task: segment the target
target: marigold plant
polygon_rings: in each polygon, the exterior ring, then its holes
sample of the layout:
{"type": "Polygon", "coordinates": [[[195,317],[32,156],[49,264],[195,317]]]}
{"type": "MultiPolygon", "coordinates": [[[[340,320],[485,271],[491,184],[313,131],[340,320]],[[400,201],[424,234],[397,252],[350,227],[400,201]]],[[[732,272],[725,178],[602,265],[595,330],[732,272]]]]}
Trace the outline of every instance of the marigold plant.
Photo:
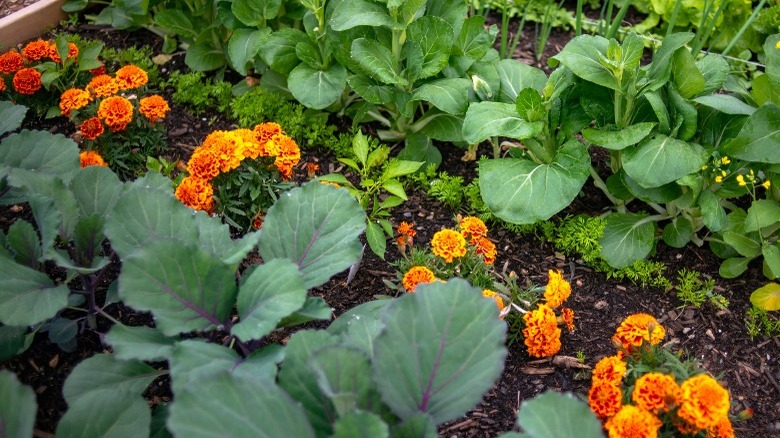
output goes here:
{"type": "Polygon", "coordinates": [[[466,239],[472,240],[478,238],[487,237],[488,230],[486,226],[482,220],[476,217],[469,216],[464,218],[460,221],[459,225],[461,232],[466,239]]]}
{"type": "Polygon", "coordinates": [[[494,264],[496,258],[497,252],[495,244],[490,240],[486,237],[480,237],[476,238],[472,238],[471,242],[474,246],[475,253],[483,256],[484,262],[489,265],[494,264]]]}
{"type": "Polygon", "coordinates": [[[87,151],[81,151],[79,155],[81,167],[83,168],[89,166],[102,166],[107,167],[107,164],[99,153],[95,151],[89,150],[87,151]]]}
{"type": "Polygon", "coordinates": [[[483,297],[492,299],[495,301],[499,311],[503,310],[505,306],[503,301],[500,295],[498,295],[495,291],[488,289],[484,289],[482,292],[483,297]]]}
{"type": "MultiPolygon", "coordinates": [[[[57,50],[56,43],[52,43],[49,47],[49,51],[48,56],[56,63],[61,63],[63,62],[57,50]]],[[[67,59],[74,59],[78,56],[79,52],[79,48],[76,44],[72,42],[68,42],[68,50],[67,59]]]]}
{"type": "Polygon", "coordinates": [[[4,79],[5,78],[0,77],[0,92],[2,92],[6,90],[6,85],[4,79]]]}
{"type": "Polygon", "coordinates": [[[15,51],[11,50],[0,55],[0,72],[7,75],[15,73],[20,70],[24,67],[24,60],[22,55],[15,51]]]}
{"type": "Polygon", "coordinates": [[[592,379],[595,384],[607,383],[615,385],[619,385],[623,378],[627,370],[627,365],[619,356],[615,355],[616,356],[607,356],[598,361],[594,367],[592,373],[592,379]]]}
{"type": "Polygon", "coordinates": [[[463,257],[466,253],[466,241],[462,234],[452,229],[443,229],[434,234],[431,243],[433,254],[444,259],[447,263],[451,263],[456,258],[463,257]]]}
{"type": "Polygon", "coordinates": [[[119,91],[119,84],[114,78],[106,74],[100,74],[102,75],[97,75],[92,78],[85,88],[88,91],[95,97],[106,97],[114,95],[119,91]]]}
{"type": "Polygon", "coordinates": [[[625,405],[612,417],[608,420],[604,426],[607,431],[610,438],[654,438],[658,436],[658,432],[663,424],[655,415],[639,407],[630,405],[625,405]]]}
{"type": "Polygon", "coordinates": [[[594,383],[591,387],[588,394],[588,402],[592,411],[598,417],[603,420],[607,419],[615,415],[623,407],[622,400],[623,395],[619,386],[608,382],[601,382],[599,383],[594,383]]]}
{"type": "Polygon", "coordinates": [[[431,270],[424,266],[415,266],[408,270],[403,277],[403,286],[408,292],[413,293],[418,285],[422,283],[431,283],[436,280],[436,276],[431,270]]]}
{"type": "Polygon", "coordinates": [[[175,190],[175,197],[184,204],[196,210],[210,212],[213,208],[214,204],[213,197],[213,188],[209,181],[191,176],[184,178],[175,190]]]}
{"type": "Polygon", "coordinates": [[[89,140],[93,140],[97,139],[100,135],[104,133],[104,128],[102,123],[98,117],[92,117],[85,120],[80,126],[79,130],[84,137],[89,140]]]}
{"type": "Polygon", "coordinates": [[[544,294],[545,299],[548,305],[553,308],[556,308],[562,305],[569,297],[571,293],[571,285],[562,276],[561,271],[548,270],[548,282],[544,294]]]}
{"type": "Polygon", "coordinates": [[[561,310],[561,318],[563,322],[566,326],[568,331],[573,331],[575,327],[574,322],[575,314],[573,310],[564,306],[561,310]]]}
{"type": "Polygon", "coordinates": [[[524,342],[527,348],[529,355],[536,357],[549,357],[554,355],[561,349],[561,343],[560,339],[561,331],[557,323],[557,318],[553,310],[545,304],[540,304],[536,310],[530,311],[524,315],[525,327],[523,330],[524,342]]]}

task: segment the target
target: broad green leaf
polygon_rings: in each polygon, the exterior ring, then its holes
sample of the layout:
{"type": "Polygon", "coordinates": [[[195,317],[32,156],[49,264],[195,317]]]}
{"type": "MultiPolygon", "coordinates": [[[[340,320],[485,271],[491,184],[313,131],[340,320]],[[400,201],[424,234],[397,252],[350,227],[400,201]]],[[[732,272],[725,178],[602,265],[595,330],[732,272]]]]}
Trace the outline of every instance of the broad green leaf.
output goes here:
{"type": "MultiPolygon", "coordinates": [[[[173,197],[171,193],[148,188],[146,184],[138,184],[125,190],[108,216],[105,226],[106,236],[110,239],[112,247],[121,258],[127,257],[135,251],[142,249],[151,242],[162,239],[177,239],[184,243],[192,244],[198,242],[198,232],[192,210],[173,197]]],[[[143,183],[143,178],[135,181],[143,183]]]]}
{"type": "Polygon", "coordinates": [[[697,67],[689,50],[677,50],[673,56],[673,74],[675,82],[680,93],[684,98],[689,99],[701,93],[705,88],[705,78],[697,67]]]}
{"type": "Polygon", "coordinates": [[[248,29],[241,28],[234,31],[229,40],[227,53],[231,64],[236,71],[242,75],[247,75],[247,66],[254,66],[254,59],[258,53],[264,42],[270,33],[271,28],[263,28],[262,30],[248,29]]]}
{"type": "Polygon", "coordinates": [[[297,44],[295,48],[297,57],[304,63],[316,70],[322,70],[324,65],[323,64],[322,56],[320,53],[320,49],[316,46],[314,42],[310,41],[308,42],[301,42],[297,44]]]}
{"type": "Polygon", "coordinates": [[[536,89],[532,88],[523,88],[517,96],[516,103],[516,109],[521,118],[528,122],[534,122],[543,121],[546,115],[546,109],[542,101],[542,97],[536,89]]]}
{"type": "Polygon", "coordinates": [[[464,116],[455,116],[450,114],[442,113],[435,109],[431,109],[421,118],[425,123],[420,132],[432,139],[449,142],[464,142],[462,129],[464,120],[464,116]]]}
{"type": "Polygon", "coordinates": [[[104,390],[114,391],[118,394],[125,393],[140,396],[151,382],[163,373],[138,360],[121,360],[110,354],[98,354],[83,361],[76,366],[66,380],[62,390],[65,399],[69,405],[93,392],[104,390]]]}
{"type": "Polygon", "coordinates": [[[654,222],[644,220],[646,216],[642,215],[622,213],[612,213],[606,217],[606,224],[602,237],[598,240],[602,248],[601,254],[610,266],[619,269],[630,265],[635,261],[644,259],[651,251],[654,245],[655,227],[654,222]]]}
{"type": "Polygon", "coordinates": [[[10,437],[29,437],[33,436],[33,429],[35,421],[37,406],[35,393],[33,389],[20,383],[12,372],[5,370],[0,370],[0,425],[2,425],[3,436],[10,437]]]}
{"type": "Polygon", "coordinates": [[[719,275],[724,278],[728,279],[737,277],[744,273],[747,270],[749,263],[752,259],[743,257],[733,257],[724,261],[719,268],[719,275]]]}
{"type": "Polygon", "coordinates": [[[570,69],[575,75],[587,81],[615,90],[620,90],[620,84],[610,70],[602,64],[601,58],[607,54],[608,40],[600,36],[580,35],[569,41],[560,53],[553,57],[549,62],[551,66],[555,66],[559,62],[570,69]]]}
{"type": "Polygon", "coordinates": [[[358,63],[368,76],[387,84],[406,86],[407,82],[396,70],[396,61],[391,51],[376,40],[371,40],[364,38],[360,38],[352,41],[351,52],[352,59],[358,63]]]}
{"type": "Polygon", "coordinates": [[[222,436],[229,430],[231,436],[242,437],[264,437],[273,438],[285,436],[306,438],[316,436],[303,411],[288,395],[272,382],[231,375],[225,371],[205,378],[176,394],[176,402],[171,405],[167,426],[175,436],[206,437],[222,436]]]}
{"type": "Polygon", "coordinates": [[[671,125],[669,113],[666,102],[658,92],[648,92],[643,94],[644,97],[650,105],[658,121],[658,131],[662,134],[667,135],[671,133],[671,125]]]}
{"type": "Polygon", "coordinates": [[[69,13],[76,12],[83,10],[88,4],[88,0],[66,0],[63,4],[61,8],[64,11],[69,13]]]}
{"type": "Polygon", "coordinates": [[[656,125],[654,122],[642,122],[630,125],[622,129],[618,130],[607,128],[587,128],[582,130],[583,137],[590,142],[611,150],[622,150],[629,146],[635,145],[647,137],[656,125]]]}
{"type": "Polygon", "coordinates": [[[306,411],[308,418],[315,430],[326,433],[331,429],[331,416],[327,413],[335,411],[331,400],[323,394],[319,387],[316,379],[307,364],[315,351],[338,343],[339,338],[324,331],[311,331],[307,330],[297,332],[291,336],[286,346],[286,356],[279,372],[278,380],[279,384],[292,398],[301,403],[306,411]]]}
{"type": "Polygon", "coordinates": [[[479,102],[470,104],[463,122],[463,137],[469,144],[476,144],[491,137],[498,136],[522,139],[533,137],[540,133],[543,127],[543,122],[528,122],[522,119],[518,113],[514,104],[494,102],[479,102]]]}
{"type": "Polygon", "coordinates": [[[52,134],[47,131],[32,131],[24,130],[19,133],[11,134],[0,142],[0,163],[5,166],[33,171],[37,174],[46,174],[59,177],[67,184],[80,170],[79,150],[74,142],[60,134],[52,134]]]}
{"type": "Polygon", "coordinates": [[[280,324],[280,327],[291,327],[303,324],[307,322],[317,320],[327,321],[333,318],[333,310],[322,297],[314,297],[308,296],[302,308],[295,312],[294,314],[284,318],[280,324]]]}
{"type": "Polygon", "coordinates": [[[520,90],[527,88],[532,88],[541,92],[548,80],[547,77],[543,71],[527,64],[513,59],[503,59],[497,63],[497,69],[500,79],[501,86],[498,101],[505,103],[515,103],[520,90]]]}
{"type": "Polygon", "coordinates": [[[3,280],[3,285],[0,289],[0,322],[5,325],[18,326],[27,326],[39,323],[54,317],[59,311],[68,305],[67,299],[69,292],[67,284],[56,286],[49,277],[38,271],[16,263],[9,259],[2,257],[0,261],[0,276],[3,280]]]}
{"type": "Polygon", "coordinates": [[[172,436],[166,427],[166,424],[169,413],[170,403],[161,403],[153,408],[152,416],[150,425],[149,438],[171,438],[172,436]]]}
{"type": "Polygon", "coordinates": [[[119,359],[126,360],[134,359],[152,362],[157,361],[162,361],[170,359],[176,338],[167,337],[157,329],[143,326],[128,326],[121,324],[115,324],[106,335],[105,342],[112,347],[115,357],[119,359]]]}
{"type": "Polygon", "coordinates": [[[780,220],[780,203],[767,199],[758,199],[752,203],[747,212],[747,217],[745,221],[745,232],[749,232],[758,231],[765,227],[777,224],[780,220]]]}
{"type": "Polygon", "coordinates": [[[780,244],[776,243],[772,245],[762,245],[762,254],[764,258],[764,264],[765,272],[770,272],[772,276],[766,275],[770,278],[775,279],[780,277],[780,244]]]}
{"type": "Polygon", "coordinates": [[[29,346],[35,333],[28,334],[28,326],[14,326],[2,325],[0,328],[0,364],[8,360],[25,351],[29,346]]]}
{"type": "Polygon", "coordinates": [[[590,438],[603,437],[601,424],[587,404],[582,402],[569,393],[562,394],[549,390],[544,393],[522,403],[518,415],[518,424],[528,436],[536,438],[552,438],[567,437],[590,438]]]}
{"type": "Polygon", "coordinates": [[[202,211],[195,213],[195,220],[198,230],[198,239],[200,247],[210,252],[221,259],[224,264],[231,265],[235,265],[239,263],[255,248],[260,237],[260,231],[248,233],[239,239],[233,240],[230,235],[230,230],[228,225],[221,222],[219,218],[210,216],[202,211]]]}
{"type": "Polygon", "coordinates": [[[206,380],[211,376],[226,371],[235,370],[240,362],[240,358],[236,352],[224,346],[195,339],[178,342],[173,346],[173,351],[169,360],[172,385],[172,389],[175,395],[206,380]]]}
{"type": "Polygon", "coordinates": [[[347,77],[347,82],[352,90],[368,102],[377,105],[385,105],[393,101],[393,96],[394,88],[391,86],[378,83],[369,77],[370,76],[360,74],[347,77]]]}
{"type": "Polygon", "coordinates": [[[415,294],[408,294],[398,299],[384,314],[385,329],[375,341],[374,378],[385,402],[402,420],[423,412],[430,415],[436,425],[462,415],[481,400],[482,394],[490,388],[501,373],[506,353],[504,342],[506,327],[497,317],[495,304],[483,299],[478,289],[472,287],[464,280],[455,278],[445,283],[424,284],[418,287],[415,294]]]}
{"type": "Polygon", "coordinates": [[[777,146],[780,142],[780,107],[772,104],[766,104],[757,109],[755,113],[748,118],[736,138],[722,147],[722,153],[741,160],[763,163],[780,163],[780,150],[777,146]]]}
{"type": "Polygon", "coordinates": [[[12,253],[16,262],[20,264],[34,269],[38,267],[38,262],[42,255],[41,250],[41,242],[35,229],[27,220],[18,219],[9,228],[6,238],[5,245],[12,253]]]}
{"type": "Polygon", "coordinates": [[[770,282],[751,293],[750,300],[753,305],[765,311],[775,311],[780,310],[780,284],[774,282],[770,282]]]}
{"type": "Polygon", "coordinates": [[[498,217],[511,223],[528,224],[547,219],[570,204],[577,195],[589,176],[590,160],[586,148],[576,140],[567,143],[558,151],[551,164],[539,164],[527,159],[507,158],[481,161],[479,165],[479,183],[482,197],[490,210],[498,217]]]}
{"type": "MultiPolygon", "coordinates": [[[[369,145],[368,138],[359,131],[353,138],[352,143],[352,149],[356,158],[357,158],[364,167],[367,165],[369,153],[369,145]]],[[[352,166],[355,170],[359,170],[361,168],[353,161],[354,164],[352,166]]]]}
{"type": "Polygon", "coordinates": [[[196,35],[195,28],[186,13],[177,9],[167,9],[154,13],[154,21],[160,26],[177,34],[186,38],[191,38],[196,35]]]}
{"type": "Polygon", "coordinates": [[[332,29],[336,31],[342,31],[359,26],[381,26],[391,28],[396,28],[400,26],[394,21],[388,13],[386,7],[378,3],[366,0],[347,0],[339,3],[334,10],[329,23],[332,29]]]}
{"type": "Polygon", "coordinates": [[[371,378],[371,364],[368,356],[361,350],[355,348],[338,345],[324,348],[314,353],[309,361],[308,365],[315,377],[319,388],[333,403],[337,416],[342,417],[352,411],[358,410],[369,411],[379,408],[382,404],[380,396],[371,378]]]}
{"type": "Polygon", "coordinates": [[[484,24],[486,18],[480,15],[475,15],[465,20],[460,32],[455,41],[453,48],[453,54],[467,57],[471,60],[476,61],[482,59],[489,50],[493,48],[493,42],[495,38],[486,30],[484,24]]]}
{"type": "Polygon", "coordinates": [[[364,437],[381,438],[389,437],[389,427],[380,417],[370,412],[351,412],[346,415],[338,419],[334,424],[334,431],[333,438],[360,438],[364,437]]]}
{"type": "Polygon", "coordinates": [[[0,135],[16,130],[20,127],[27,111],[27,107],[21,105],[17,105],[9,101],[0,101],[0,135]]]}
{"type": "Polygon", "coordinates": [[[656,90],[669,81],[672,67],[672,58],[675,52],[689,42],[695,35],[690,32],[678,32],[667,36],[663,40],[660,47],[653,55],[653,60],[648,69],[647,77],[652,83],[651,89],[656,90]]]}
{"type": "Polygon", "coordinates": [[[295,50],[297,44],[303,42],[308,42],[309,38],[305,33],[300,30],[291,28],[283,28],[269,35],[265,40],[260,49],[260,54],[264,61],[276,72],[286,76],[300,63],[295,50]]]}
{"type": "Polygon", "coordinates": [[[381,318],[381,314],[387,306],[395,301],[388,299],[370,301],[355,307],[342,314],[329,325],[327,331],[332,334],[341,336],[342,343],[360,348],[370,356],[373,357],[374,347],[374,341],[381,331],[384,326],[381,318]]]}
{"type": "Polygon", "coordinates": [[[468,13],[469,6],[465,0],[438,0],[436,1],[428,1],[426,7],[425,14],[428,16],[436,16],[442,18],[452,27],[454,35],[459,35],[463,26],[468,13]]]}
{"type": "Polygon", "coordinates": [[[681,216],[675,218],[664,227],[662,233],[662,237],[665,243],[671,247],[676,248],[682,248],[690,242],[694,233],[693,228],[689,220],[681,216]]]}
{"type": "Polygon", "coordinates": [[[429,103],[444,112],[455,115],[461,115],[465,114],[469,104],[468,97],[468,89],[470,85],[470,81],[462,78],[446,78],[432,81],[422,85],[413,92],[411,100],[421,100],[429,103]]]}
{"type": "Polygon", "coordinates": [[[237,306],[240,322],[233,326],[230,333],[244,341],[260,339],[272,331],[283,318],[291,314],[302,307],[306,298],[306,291],[301,274],[297,266],[287,259],[273,259],[244,273],[237,300],[237,306]]]}
{"type": "Polygon", "coordinates": [[[758,256],[761,252],[761,243],[744,234],[733,231],[725,231],[723,234],[723,238],[724,242],[734,248],[738,253],[744,257],[751,258],[758,256]]]}
{"type": "Polygon", "coordinates": [[[384,260],[386,248],[386,241],[387,237],[381,227],[375,222],[367,221],[366,234],[366,239],[372,252],[384,260]]]}
{"type": "Polygon", "coordinates": [[[226,64],[225,56],[221,48],[217,48],[205,43],[199,43],[188,47],[185,57],[185,64],[194,71],[207,71],[214,70],[223,66],[226,64]]]}
{"type": "Polygon", "coordinates": [[[74,401],[68,401],[69,408],[58,424],[56,431],[56,436],[79,437],[87,438],[92,437],[132,438],[138,436],[140,430],[146,433],[149,429],[151,421],[151,412],[146,400],[139,394],[135,394],[125,391],[119,391],[115,388],[103,388],[88,392],[74,401]]]}
{"type": "Polygon", "coordinates": [[[53,175],[25,169],[13,169],[8,175],[8,183],[13,186],[21,188],[30,204],[42,235],[42,241],[44,256],[51,246],[54,233],[68,240],[73,238],[73,233],[79,216],[77,202],[73,193],[66,187],[61,178],[53,175]],[[41,229],[49,225],[47,221],[52,214],[50,209],[55,209],[59,218],[54,229],[41,229]]]}
{"type": "Polygon", "coordinates": [[[727,61],[721,56],[717,54],[708,54],[696,61],[696,66],[701,73],[705,81],[705,85],[702,94],[710,95],[720,90],[726,82],[729,72],[729,66],[727,61]]]}
{"type": "Polygon", "coordinates": [[[426,6],[426,0],[390,0],[386,2],[388,7],[398,8],[398,15],[401,25],[406,26],[416,17],[418,17],[418,13],[422,14],[425,10],[426,6]]]}
{"type": "Polygon", "coordinates": [[[745,103],[741,100],[732,95],[722,94],[712,94],[698,97],[691,99],[694,101],[701,104],[715,109],[726,114],[733,115],[744,115],[751,116],[757,109],[745,103]]]}
{"type": "Polygon", "coordinates": [[[420,412],[408,418],[407,418],[393,429],[393,436],[404,437],[411,437],[434,438],[438,437],[436,424],[431,416],[428,414],[420,412]]]}
{"type": "Polygon", "coordinates": [[[428,136],[421,132],[417,132],[407,135],[405,141],[405,147],[398,153],[397,158],[412,161],[418,161],[437,166],[441,163],[442,157],[441,153],[428,136]]]}
{"type": "Polygon", "coordinates": [[[659,187],[646,188],[640,185],[627,175],[623,168],[615,175],[619,176],[622,183],[630,192],[635,197],[645,202],[664,203],[672,202],[680,197],[683,193],[680,185],[676,182],[669,183],[659,187]]]}
{"type": "Polygon", "coordinates": [[[707,153],[700,145],[683,141],[662,134],[658,134],[645,140],[636,147],[625,151],[623,157],[623,165],[626,172],[631,178],[641,186],[648,188],[658,187],[676,180],[691,173],[699,171],[701,166],[705,164],[707,157],[707,153]]]}
{"type": "Polygon", "coordinates": [[[719,198],[709,191],[705,191],[700,194],[699,201],[704,224],[711,231],[716,232],[722,230],[726,224],[726,216],[725,209],[720,204],[719,198]]]}
{"type": "Polygon", "coordinates": [[[356,262],[361,253],[361,245],[357,237],[365,229],[365,213],[352,196],[346,191],[314,181],[287,192],[268,210],[259,243],[259,252],[266,262],[276,258],[287,258],[297,264],[303,275],[305,288],[309,289],[325,283],[330,277],[347,268],[356,262]]]}
{"type": "Polygon", "coordinates": [[[276,17],[279,13],[281,5],[281,0],[235,0],[231,2],[231,9],[235,17],[245,25],[251,27],[256,27],[261,28],[265,26],[265,22],[276,17]]]}
{"type": "Polygon", "coordinates": [[[122,270],[119,277],[119,294],[127,305],[143,311],[151,311],[155,318],[156,327],[169,337],[180,333],[207,329],[222,326],[228,319],[234,304],[237,290],[233,270],[213,255],[197,247],[175,240],[166,239],[152,242],[124,259],[122,270]]]}
{"type": "Polygon", "coordinates": [[[441,71],[447,64],[450,52],[454,39],[454,34],[452,28],[443,18],[427,15],[417,19],[410,24],[406,30],[408,40],[417,43],[422,50],[423,56],[423,63],[419,66],[420,71],[416,78],[420,79],[427,78],[435,75],[441,71]]]}
{"type": "Polygon", "coordinates": [[[387,180],[404,176],[409,175],[417,171],[425,163],[418,161],[412,161],[396,159],[391,159],[382,174],[382,179],[387,180]]]}
{"type": "Polygon", "coordinates": [[[109,211],[113,209],[123,188],[118,176],[109,169],[101,166],[88,166],[80,171],[73,179],[70,184],[70,188],[74,195],[82,216],[97,215],[105,217],[109,211]]]}
{"type": "Polygon", "coordinates": [[[333,63],[325,70],[316,69],[305,63],[301,63],[290,72],[288,78],[288,87],[294,98],[307,107],[317,109],[323,109],[336,102],[344,91],[347,83],[347,72],[345,68],[337,63],[333,63]]]}

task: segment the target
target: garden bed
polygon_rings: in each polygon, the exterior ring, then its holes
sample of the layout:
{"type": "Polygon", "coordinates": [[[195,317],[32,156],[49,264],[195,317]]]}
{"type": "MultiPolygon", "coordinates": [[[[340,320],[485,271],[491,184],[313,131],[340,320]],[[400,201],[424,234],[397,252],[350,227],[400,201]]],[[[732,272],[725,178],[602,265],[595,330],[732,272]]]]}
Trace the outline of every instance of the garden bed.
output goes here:
{"type": "MultiPolygon", "coordinates": [[[[491,236],[498,250],[496,266],[517,273],[520,283],[545,284],[549,269],[561,269],[572,283],[572,298],[568,301],[576,316],[576,331],[562,335],[562,348],[558,356],[572,358],[569,362],[530,359],[521,342],[510,346],[503,373],[481,404],[462,418],[440,426],[439,436],[494,436],[514,428],[520,403],[549,389],[562,392],[567,391],[586,397],[590,384],[587,368],[578,366],[577,356],[583,356],[585,366],[591,366],[601,358],[615,353],[609,340],[616,327],[626,315],[642,312],[654,315],[667,331],[665,343],[697,359],[730,390],[732,415],[749,408],[754,414],[750,420],[733,424],[737,436],[773,436],[780,433],[780,362],[780,340],[776,338],[750,338],[745,327],[745,314],[750,307],[749,294],[765,283],[760,264],[753,262],[746,273],[737,279],[725,280],[718,276],[720,260],[707,249],[690,245],[677,250],[660,243],[652,259],[664,263],[671,278],[680,269],[695,270],[715,280],[715,290],[729,300],[728,310],[721,310],[705,304],[702,308],[684,307],[671,291],[612,280],[586,266],[576,257],[558,253],[554,246],[531,234],[518,234],[491,225],[491,236]]],[[[101,335],[107,327],[99,326],[97,332],[83,329],[78,338],[78,350],[66,354],[47,339],[45,334],[38,334],[30,349],[1,367],[15,373],[23,384],[31,386],[36,394],[39,408],[36,423],[36,436],[50,436],[67,407],[62,396],[62,383],[76,364],[97,353],[105,352],[101,335]]],[[[335,317],[381,294],[398,294],[382,285],[385,280],[396,281],[393,264],[400,257],[395,247],[389,246],[385,262],[367,250],[354,278],[347,283],[344,274],[311,291],[312,295],[321,297],[333,308],[335,317]]],[[[169,158],[185,160],[212,130],[236,128],[218,113],[195,116],[180,108],[175,108],[165,120],[172,149],[169,158]]],[[[410,193],[409,200],[393,211],[393,223],[414,222],[417,231],[416,242],[428,242],[437,230],[452,225],[456,212],[418,190],[410,193]]],[[[87,37],[97,36],[116,49],[140,42],[150,43],[157,54],[162,43],[152,33],[140,32],[128,37],[125,32],[86,26],[77,31],[87,37]]],[[[609,203],[590,183],[558,217],[580,214],[598,215],[609,210],[609,203]]],[[[476,174],[476,162],[461,160],[462,150],[443,144],[442,170],[470,181],[476,174]]],[[[149,324],[150,316],[119,305],[108,307],[111,316],[129,325],[149,324]]],[[[152,406],[172,398],[168,378],[159,378],[144,395],[152,406]]],[[[317,161],[323,170],[341,167],[334,157],[304,149],[298,174],[304,174],[303,164],[317,161]]],[[[23,204],[1,208],[0,225],[5,231],[17,217],[30,217],[31,213],[23,204]]],[[[547,50],[552,55],[558,53],[570,36],[555,32],[547,50]]],[[[176,52],[164,69],[182,69],[182,54],[176,52]]],[[[67,127],[46,125],[47,129],[70,134],[67,127]]],[[[480,155],[489,153],[486,147],[477,151],[480,155]]],[[[313,323],[313,327],[325,327],[326,323],[313,323]]],[[[285,343],[284,332],[279,340],[285,343]]]]}

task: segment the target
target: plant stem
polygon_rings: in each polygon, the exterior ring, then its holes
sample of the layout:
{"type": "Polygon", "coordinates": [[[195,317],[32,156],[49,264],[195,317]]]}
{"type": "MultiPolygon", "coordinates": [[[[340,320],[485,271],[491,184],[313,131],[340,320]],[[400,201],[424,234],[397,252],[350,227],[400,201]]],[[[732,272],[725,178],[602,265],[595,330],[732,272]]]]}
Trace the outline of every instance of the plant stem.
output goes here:
{"type": "Polygon", "coordinates": [[[625,202],[613,196],[610,192],[605,183],[602,179],[598,174],[594,167],[591,164],[590,169],[590,174],[594,182],[594,186],[601,190],[610,201],[616,207],[619,212],[624,212],[625,208],[625,202]]]}

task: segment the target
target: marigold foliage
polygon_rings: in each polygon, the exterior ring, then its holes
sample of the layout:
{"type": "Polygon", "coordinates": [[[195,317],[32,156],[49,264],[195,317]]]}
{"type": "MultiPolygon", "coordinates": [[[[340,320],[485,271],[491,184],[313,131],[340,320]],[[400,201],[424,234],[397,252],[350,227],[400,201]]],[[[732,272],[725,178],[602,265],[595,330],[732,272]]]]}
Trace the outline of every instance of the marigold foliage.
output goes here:
{"type": "Polygon", "coordinates": [[[137,88],[147,84],[148,80],[148,75],[146,71],[134,65],[130,64],[122,67],[115,72],[115,77],[120,89],[127,90],[137,88]]]}
{"type": "Polygon", "coordinates": [[[619,386],[606,382],[593,383],[589,391],[588,398],[588,402],[592,411],[602,420],[613,416],[621,410],[622,406],[622,392],[619,386]]]}
{"type": "Polygon", "coordinates": [[[545,304],[540,304],[536,310],[530,311],[524,314],[525,328],[523,329],[524,341],[529,355],[536,357],[549,357],[554,355],[560,350],[561,346],[560,338],[561,332],[557,325],[557,317],[551,308],[545,304]]]}
{"type": "Polygon", "coordinates": [[[22,69],[24,65],[23,58],[18,52],[14,51],[9,51],[0,55],[0,73],[7,74],[11,74],[16,72],[22,69]]]}
{"type": "Polygon", "coordinates": [[[548,275],[548,283],[545,289],[544,296],[548,305],[553,308],[557,308],[567,300],[571,293],[571,287],[568,281],[564,279],[560,271],[549,270],[548,275]]]}
{"type": "Polygon", "coordinates": [[[619,385],[623,378],[627,370],[627,365],[619,356],[616,355],[603,358],[597,362],[592,371],[592,381],[594,386],[598,384],[606,384],[619,385]]]}
{"type": "Polygon", "coordinates": [[[435,255],[444,259],[447,263],[451,263],[454,258],[460,258],[466,254],[466,241],[462,234],[452,229],[444,229],[435,233],[431,241],[432,250],[435,255]]]}
{"type": "Polygon", "coordinates": [[[63,116],[70,117],[71,111],[81,109],[89,103],[91,99],[90,93],[84,90],[75,88],[71,88],[62,93],[60,100],[59,107],[63,116]]]}
{"type": "Polygon", "coordinates": [[[435,274],[431,270],[424,266],[414,266],[405,273],[403,277],[402,283],[404,287],[408,292],[413,293],[419,283],[431,283],[436,280],[435,274]]]}
{"type": "Polygon", "coordinates": [[[713,378],[705,373],[689,378],[681,384],[682,396],[682,401],[677,412],[679,417],[688,423],[702,430],[714,427],[727,417],[730,404],[728,391],[724,388],[713,378]]]}
{"type": "Polygon", "coordinates": [[[105,74],[101,74],[93,77],[85,88],[95,97],[105,97],[115,95],[119,90],[119,83],[109,75],[105,74]]]}
{"type": "Polygon", "coordinates": [[[99,153],[95,151],[90,150],[88,151],[81,151],[79,155],[81,167],[82,168],[89,166],[102,166],[107,167],[107,164],[99,153]]]}
{"type": "Polygon", "coordinates": [[[27,44],[22,50],[22,54],[25,59],[29,61],[38,61],[45,58],[49,56],[49,45],[46,41],[40,40],[33,41],[27,44]]]}
{"type": "Polygon", "coordinates": [[[42,86],[41,77],[41,73],[32,68],[22,68],[16,72],[13,78],[13,85],[15,90],[19,93],[25,95],[31,95],[38,91],[42,86]]]}
{"type": "Polygon", "coordinates": [[[134,109],[132,103],[127,99],[121,96],[111,96],[101,101],[99,105],[97,115],[109,128],[113,132],[123,131],[132,120],[133,112],[134,109]]]}
{"type": "Polygon", "coordinates": [[[636,380],[632,396],[632,400],[638,407],[655,414],[669,411],[678,405],[682,394],[680,387],[672,376],[655,372],[650,372],[643,375],[636,380]]]}
{"type": "Polygon", "coordinates": [[[658,418],[651,413],[638,407],[630,405],[625,405],[611,418],[606,423],[604,427],[607,431],[610,438],[654,438],[658,436],[658,431],[663,424],[658,418]]]}
{"type": "Polygon", "coordinates": [[[621,345],[626,352],[630,354],[642,345],[645,341],[654,345],[659,343],[665,337],[665,329],[661,325],[653,316],[643,313],[638,313],[629,316],[619,325],[613,338],[614,345],[621,345]]]}
{"type": "Polygon", "coordinates": [[[94,140],[102,134],[104,133],[104,128],[102,123],[98,117],[92,117],[83,121],[80,127],[80,131],[85,138],[89,140],[94,140]]]}
{"type": "Polygon", "coordinates": [[[191,176],[184,178],[178,187],[176,188],[175,195],[182,203],[194,209],[208,212],[212,210],[214,202],[213,197],[213,188],[209,181],[191,176]]]}
{"type": "Polygon", "coordinates": [[[158,95],[152,95],[139,100],[139,112],[143,115],[152,123],[165,118],[166,113],[171,109],[165,99],[158,95]]]}

